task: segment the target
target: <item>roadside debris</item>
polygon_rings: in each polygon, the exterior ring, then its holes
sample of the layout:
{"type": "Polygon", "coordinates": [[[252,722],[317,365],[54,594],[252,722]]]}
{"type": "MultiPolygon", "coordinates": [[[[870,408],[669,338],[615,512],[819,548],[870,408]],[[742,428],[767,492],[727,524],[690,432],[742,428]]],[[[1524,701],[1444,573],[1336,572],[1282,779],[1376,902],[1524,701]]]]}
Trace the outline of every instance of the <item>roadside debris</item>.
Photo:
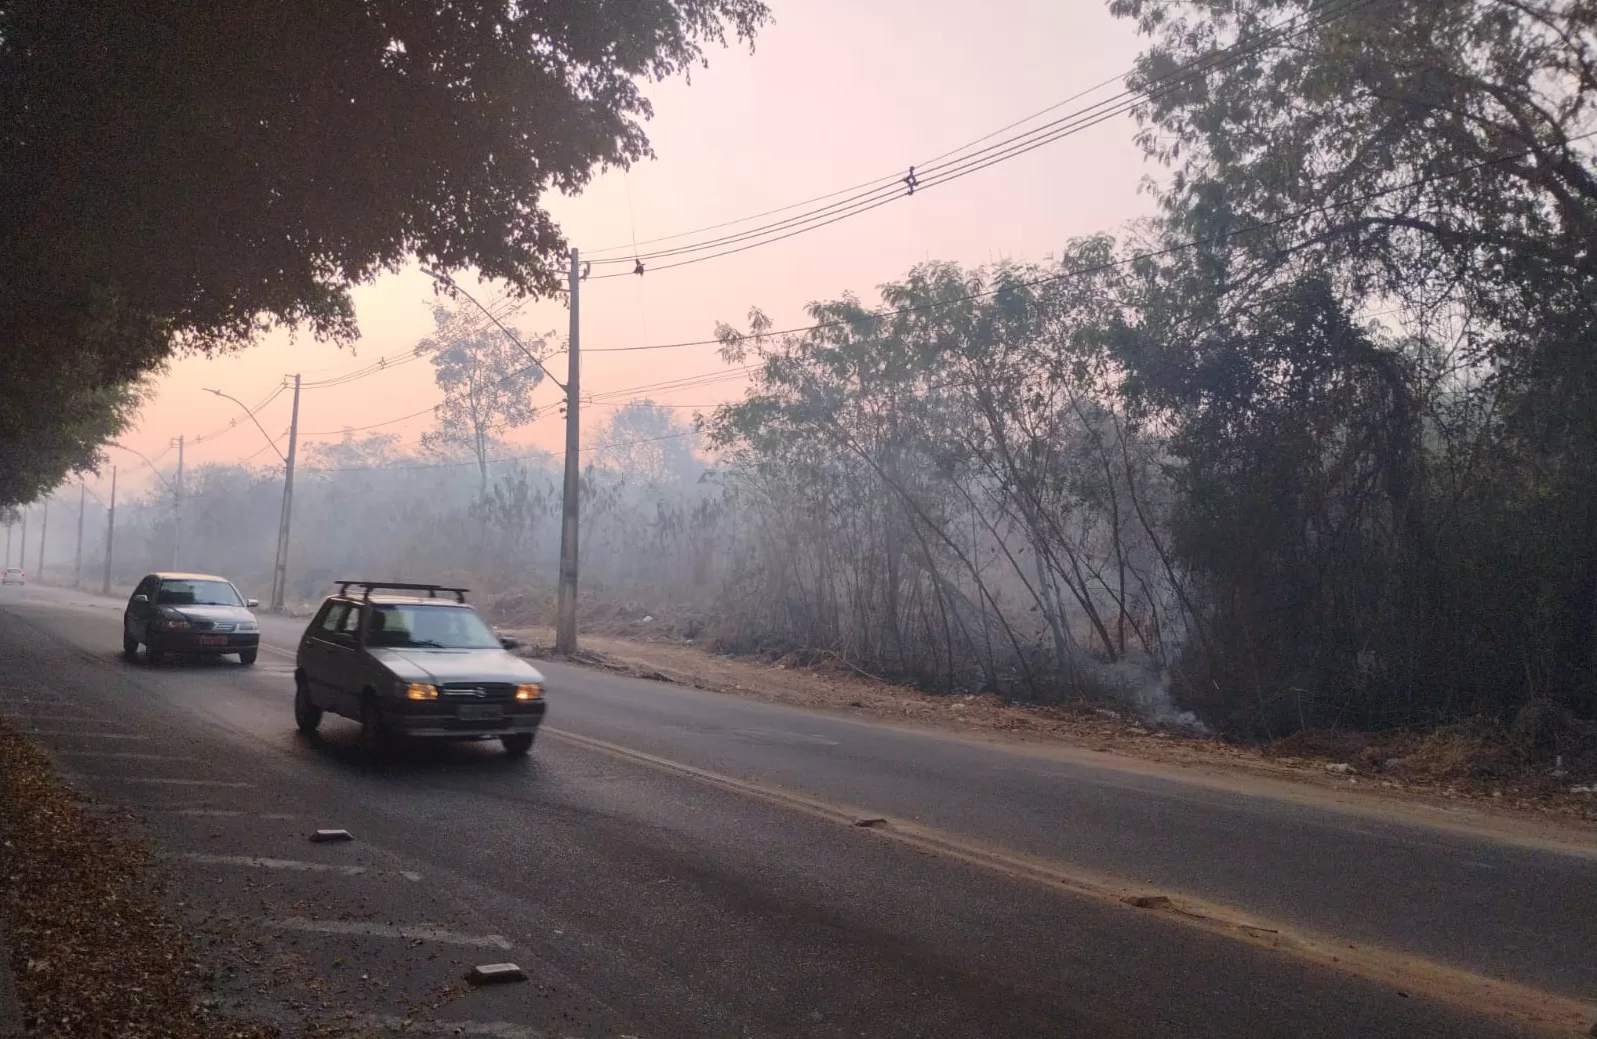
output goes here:
{"type": "Polygon", "coordinates": [[[1351,774],[1354,770],[1352,764],[1339,762],[1325,764],[1325,771],[1336,774],[1351,774]]]}
{"type": "Polygon", "coordinates": [[[494,963],[474,966],[466,975],[466,980],[473,985],[486,985],[528,981],[527,973],[514,963],[494,963]]]}
{"type": "Polygon", "coordinates": [[[1166,908],[1172,906],[1172,901],[1168,896],[1158,895],[1145,895],[1141,896],[1129,896],[1121,900],[1127,904],[1137,908],[1151,909],[1156,908],[1166,908]]]}
{"type": "Polygon", "coordinates": [[[346,829],[318,829],[309,837],[312,843],[324,843],[353,841],[353,837],[346,829]]]}
{"type": "Polygon", "coordinates": [[[869,828],[874,828],[887,825],[887,819],[879,817],[862,817],[853,822],[854,827],[869,828]]]}

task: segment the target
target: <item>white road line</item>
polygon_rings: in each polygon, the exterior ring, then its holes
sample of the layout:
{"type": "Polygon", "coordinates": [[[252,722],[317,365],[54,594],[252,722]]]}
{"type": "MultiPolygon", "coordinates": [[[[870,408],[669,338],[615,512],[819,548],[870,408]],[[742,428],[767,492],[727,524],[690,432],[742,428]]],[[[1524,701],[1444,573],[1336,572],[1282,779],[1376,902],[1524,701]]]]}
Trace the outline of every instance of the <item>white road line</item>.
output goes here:
{"type": "Polygon", "coordinates": [[[152,778],[80,774],[75,774],[77,779],[89,781],[185,786],[207,786],[233,788],[253,788],[255,784],[243,782],[172,778],[152,778]]]}
{"type": "Polygon", "coordinates": [[[161,761],[186,762],[194,762],[195,758],[169,755],[128,752],[58,750],[53,753],[61,757],[161,761]]]}
{"type": "Polygon", "coordinates": [[[52,714],[40,714],[28,712],[8,712],[0,711],[0,718],[19,724],[46,723],[104,723],[104,720],[89,714],[68,715],[52,714]]]}
{"type": "Polygon", "coordinates": [[[73,702],[66,699],[0,698],[0,704],[10,705],[23,704],[39,706],[51,706],[55,707],[74,706],[73,702]]]}
{"type": "Polygon", "coordinates": [[[409,881],[416,882],[420,882],[423,878],[421,874],[413,871],[400,871],[400,875],[409,881]]]}
{"type": "Polygon", "coordinates": [[[363,1015],[352,1019],[360,1026],[371,1029],[382,1029],[411,1034],[433,1034],[481,1036],[491,1039],[548,1039],[549,1034],[527,1026],[506,1022],[483,1022],[434,1020],[376,1015],[363,1015]]]}
{"type": "Polygon", "coordinates": [[[223,818],[236,818],[246,816],[271,821],[290,821],[296,819],[295,815],[288,813],[266,813],[258,814],[235,810],[194,808],[170,806],[158,809],[175,815],[223,818]]]}
{"type": "Polygon", "coordinates": [[[500,935],[466,935],[427,925],[390,925],[357,921],[316,920],[304,918],[289,918],[265,922],[265,926],[278,929],[338,935],[349,935],[425,941],[476,947],[488,947],[509,951],[513,946],[508,939],[500,935]]]}
{"type": "Polygon", "coordinates": [[[248,856],[218,855],[199,853],[183,853],[174,857],[187,861],[202,864],[308,872],[330,872],[348,876],[358,876],[367,873],[366,867],[359,866],[339,865],[293,860],[248,856]]]}
{"type": "Polygon", "coordinates": [[[27,735],[36,737],[55,738],[73,738],[123,740],[146,740],[150,738],[146,735],[122,733],[90,732],[83,732],[59,730],[25,730],[27,735]]]}

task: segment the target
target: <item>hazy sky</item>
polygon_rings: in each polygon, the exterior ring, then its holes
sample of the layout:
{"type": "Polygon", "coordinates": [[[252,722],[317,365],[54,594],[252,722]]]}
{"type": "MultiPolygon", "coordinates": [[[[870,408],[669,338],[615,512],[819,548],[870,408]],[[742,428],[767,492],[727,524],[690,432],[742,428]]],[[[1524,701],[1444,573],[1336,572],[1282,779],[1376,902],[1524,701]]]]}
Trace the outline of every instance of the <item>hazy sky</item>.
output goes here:
{"type": "MultiPolygon", "coordinates": [[[[722,223],[907,169],[1121,73],[1134,59],[1138,45],[1127,23],[1111,19],[1100,0],[775,0],[775,17],[754,50],[710,52],[711,67],[651,89],[657,113],[648,130],[658,157],[629,171],[601,176],[580,199],[553,199],[551,207],[575,245],[587,252],[722,223]]],[[[584,283],[582,338],[585,349],[709,338],[718,319],[741,324],[751,304],[760,306],[782,326],[805,323],[805,304],[851,291],[874,302],[876,286],[931,258],[977,265],[1000,259],[1039,260],[1057,252],[1069,237],[1117,228],[1152,208],[1138,184],[1150,172],[1132,143],[1133,121],[1123,116],[1008,162],[817,231],[727,258],[647,275],[584,283]]],[[[192,440],[241,419],[236,428],[187,448],[187,464],[272,458],[265,439],[236,406],[203,392],[213,386],[254,405],[288,372],[323,380],[408,348],[431,331],[431,282],[413,268],[356,291],[362,337],[353,355],[327,344],[276,335],[235,358],[177,361],[124,443],[156,458],[180,432],[192,440]]],[[[385,422],[438,402],[431,365],[422,360],[337,388],[305,391],[300,418],[306,441],[338,439],[337,429],[385,422]]],[[[588,355],[582,368],[585,396],[719,370],[714,347],[704,346],[668,351],[588,355]]],[[[566,332],[568,317],[562,300],[531,303],[515,319],[522,330],[566,332]]],[[[740,383],[646,394],[663,404],[710,405],[740,395],[740,383]]],[[[562,440],[561,422],[551,406],[535,424],[509,434],[513,442],[557,449],[562,440]]],[[[151,482],[148,469],[126,452],[111,450],[111,459],[135,488],[151,482]]],[[[258,416],[274,436],[287,430],[290,396],[283,394],[258,416]]],[[[412,443],[433,423],[425,416],[379,427],[412,443]]],[[[585,428],[602,423],[613,405],[588,409],[585,428]]],[[[557,390],[546,384],[536,398],[552,406],[557,390]]],[[[1112,85],[1085,100],[1097,100],[1118,90],[1112,85]]]]}

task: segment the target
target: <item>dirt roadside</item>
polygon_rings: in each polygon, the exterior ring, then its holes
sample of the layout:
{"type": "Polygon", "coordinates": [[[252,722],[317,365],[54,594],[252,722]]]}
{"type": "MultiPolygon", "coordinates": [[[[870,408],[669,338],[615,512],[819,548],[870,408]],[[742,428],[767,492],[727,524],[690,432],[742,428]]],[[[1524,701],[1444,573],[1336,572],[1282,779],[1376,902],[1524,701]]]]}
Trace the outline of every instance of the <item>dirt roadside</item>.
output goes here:
{"type": "MultiPolygon", "coordinates": [[[[662,681],[754,700],[888,722],[905,727],[1015,745],[1093,751],[1136,761],[1293,783],[1314,790],[1402,804],[1468,809],[1550,829],[1569,839],[1597,842],[1597,775],[1586,774],[1577,763],[1528,763],[1498,739],[1470,733],[1365,735],[1361,734],[1303,734],[1258,747],[1150,727],[1123,713],[1089,705],[1035,706],[1008,703],[993,695],[934,696],[837,667],[812,668],[715,654],[695,644],[584,634],[581,651],[570,662],[635,677],[662,681]]],[[[553,630],[506,626],[501,630],[524,639],[527,655],[552,659],[553,630]]]]}

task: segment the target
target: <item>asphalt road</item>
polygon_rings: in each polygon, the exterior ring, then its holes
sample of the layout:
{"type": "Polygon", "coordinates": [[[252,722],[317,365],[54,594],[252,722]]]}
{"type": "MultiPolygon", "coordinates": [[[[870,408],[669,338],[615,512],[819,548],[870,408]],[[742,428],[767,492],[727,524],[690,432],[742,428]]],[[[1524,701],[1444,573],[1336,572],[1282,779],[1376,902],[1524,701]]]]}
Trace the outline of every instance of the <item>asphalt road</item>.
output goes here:
{"type": "Polygon", "coordinates": [[[225,967],[219,997],[232,1010],[286,1024],[340,1017],[376,1031],[521,1037],[864,1036],[1486,1036],[1526,1034],[1511,1025],[1155,914],[1007,875],[968,856],[933,854],[637,755],[915,823],[972,846],[1211,901],[1358,948],[1367,944],[1578,1000],[1597,994],[1597,849],[1551,848],[1092,763],[793,710],[549,664],[551,728],[525,763],[506,760],[492,743],[421,750],[382,766],[360,756],[352,724],[329,718],[319,741],[300,738],[291,723],[291,653],[299,625],[264,617],[265,649],[253,670],[222,662],[152,667],[120,660],[117,604],[36,586],[0,596],[0,712],[39,739],[87,793],[138,812],[179,879],[174,896],[199,939],[225,967]],[[508,960],[529,971],[529,983],[441,996],[470,964],[508,960]],[[347,827],[356,842],[321,846],[305,840],[315,827],[347,827]],[[620,754],[560,736],[614,743],[620,754]]]}

